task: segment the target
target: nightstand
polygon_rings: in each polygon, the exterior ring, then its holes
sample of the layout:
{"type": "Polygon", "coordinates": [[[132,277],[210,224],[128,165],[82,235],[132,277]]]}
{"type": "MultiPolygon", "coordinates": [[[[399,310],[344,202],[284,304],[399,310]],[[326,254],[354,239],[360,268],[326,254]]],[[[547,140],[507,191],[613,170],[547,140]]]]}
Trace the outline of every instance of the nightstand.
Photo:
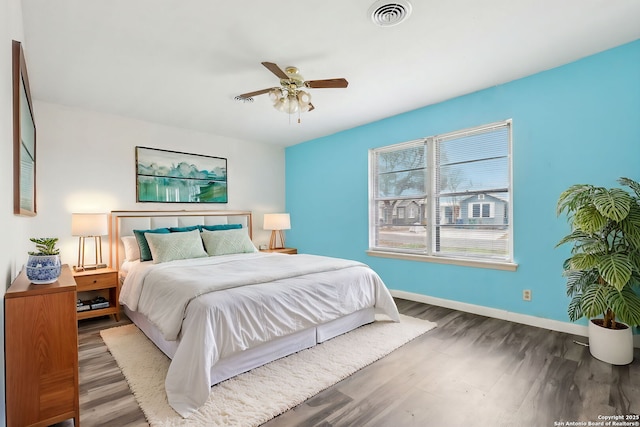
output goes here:
{"type": "Polygon", "coordinates": [[[278,249],[264,249],[260,250],[261,252],[272,253],[294,254],[297,254],[297,249],[295,248],[280,248],[278,249]]]}
{"type": "Polygon", "coordinates": [[[91,300],[96,296],[102,296],[108,303],[108,307],[101,308],[89,309],[82,311],[77,311],[77,319],[79,320],[108,315],[113,315],[116,321],[119,321],[120,308],[119,301],[119,288],[118,271],[111,268],[102,268],[98,269],[72,272],[77,286],[78,299],[83,300],[83,296],[91,293],[91,300]]]}

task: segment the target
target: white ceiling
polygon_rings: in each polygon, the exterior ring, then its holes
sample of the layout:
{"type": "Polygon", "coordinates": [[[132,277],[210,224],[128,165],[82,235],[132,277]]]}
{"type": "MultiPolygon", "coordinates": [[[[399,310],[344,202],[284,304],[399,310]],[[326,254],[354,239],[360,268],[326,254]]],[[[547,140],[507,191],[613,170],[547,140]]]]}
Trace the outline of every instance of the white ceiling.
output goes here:
{"type": "Polygon", "coordinates": [[[289,145],[330,134],[549,69],[640,38],[640,0],[412,0],[412,15],[400,25],[384,28],[373,25],[367,11],[375,0],[238,0],[225,2],[212,0],[23,0],[24,44],[33,99],[109,113],[246,140],[289,145]],[[267,94],[256,97],[252,104],[234,101],[236,95],[278,85],[278,79],[261,65],[261,61],[276,62],[280,67],[297,66],[305,79],[346,78],[350,83],[347,89],[310,89],[316,110],[301,115],[301,123],[272,107],[267,94]]]}

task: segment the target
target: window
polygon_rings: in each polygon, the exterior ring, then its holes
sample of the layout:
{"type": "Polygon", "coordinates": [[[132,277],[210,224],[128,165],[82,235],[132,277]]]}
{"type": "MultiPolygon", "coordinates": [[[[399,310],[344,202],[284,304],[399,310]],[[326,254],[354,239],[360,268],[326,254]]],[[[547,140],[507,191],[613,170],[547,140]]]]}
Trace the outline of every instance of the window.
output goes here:
{"type": "Polygon", "coordinates": [[[430,260],[436,259],[466,260],[501,264],[513,263],[511,211],[511,120],[484,126],[370,150],[370,254],[375,255],[394,253],[399,255],[418,256],[430,260]],[[415,211],[415,215],[405,215],[406,206],[415,211]]]}
{"type": "Polygon", "coordinates": [[[409,207],[409,215],[408,213],[409,218],[415,218],[417,214],[417,212],[416,205],[412,203],[409,207]]]}
{"type": "Polygon", "coordinates": [[[469,218],[493,218],[493,213],[494,203],[471,203],[471,209],[469,209],[469,218]]]}

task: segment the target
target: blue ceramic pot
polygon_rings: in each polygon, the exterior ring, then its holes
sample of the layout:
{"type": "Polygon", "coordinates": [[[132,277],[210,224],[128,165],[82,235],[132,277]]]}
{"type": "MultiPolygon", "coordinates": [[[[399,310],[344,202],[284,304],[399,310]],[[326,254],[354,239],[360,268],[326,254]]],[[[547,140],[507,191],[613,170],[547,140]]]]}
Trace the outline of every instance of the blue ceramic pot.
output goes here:
{"type": "Polygon", "coordinates": [[[26,275],[31,282],[35,284],[49,284],[55,282],[61,274],[61,261],[59,255],[30,255],[26,267],[26,275]]]}

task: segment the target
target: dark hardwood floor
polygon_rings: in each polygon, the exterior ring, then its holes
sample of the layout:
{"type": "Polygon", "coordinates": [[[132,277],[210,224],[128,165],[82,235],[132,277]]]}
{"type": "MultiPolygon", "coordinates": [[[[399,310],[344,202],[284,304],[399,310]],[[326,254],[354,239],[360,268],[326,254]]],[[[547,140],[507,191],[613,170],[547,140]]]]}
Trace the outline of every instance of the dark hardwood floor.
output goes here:
{"type": "MultiPolygon", "coordinates": [[[[602,416],[620,416],[640,414],[640,349],[635,349],[634,363],[626,366],[613,366],[592,358],[584,345],[586,338],[551,331],[410,301],[396,300],[400,313],[438,322],[438,327],[291,410],[266,423],[263,427],[298,426],[418,426],[422,427],[461,426],[559,426],[568,421],[598,422],[602,416]]],[[[121,373],[99,335],[99,330],[128,322],[125,316],[118,324],[107,318],[79,322],[80,356],[80,401],[82,426],[145,426],[146,422],[121,373]]]]}

